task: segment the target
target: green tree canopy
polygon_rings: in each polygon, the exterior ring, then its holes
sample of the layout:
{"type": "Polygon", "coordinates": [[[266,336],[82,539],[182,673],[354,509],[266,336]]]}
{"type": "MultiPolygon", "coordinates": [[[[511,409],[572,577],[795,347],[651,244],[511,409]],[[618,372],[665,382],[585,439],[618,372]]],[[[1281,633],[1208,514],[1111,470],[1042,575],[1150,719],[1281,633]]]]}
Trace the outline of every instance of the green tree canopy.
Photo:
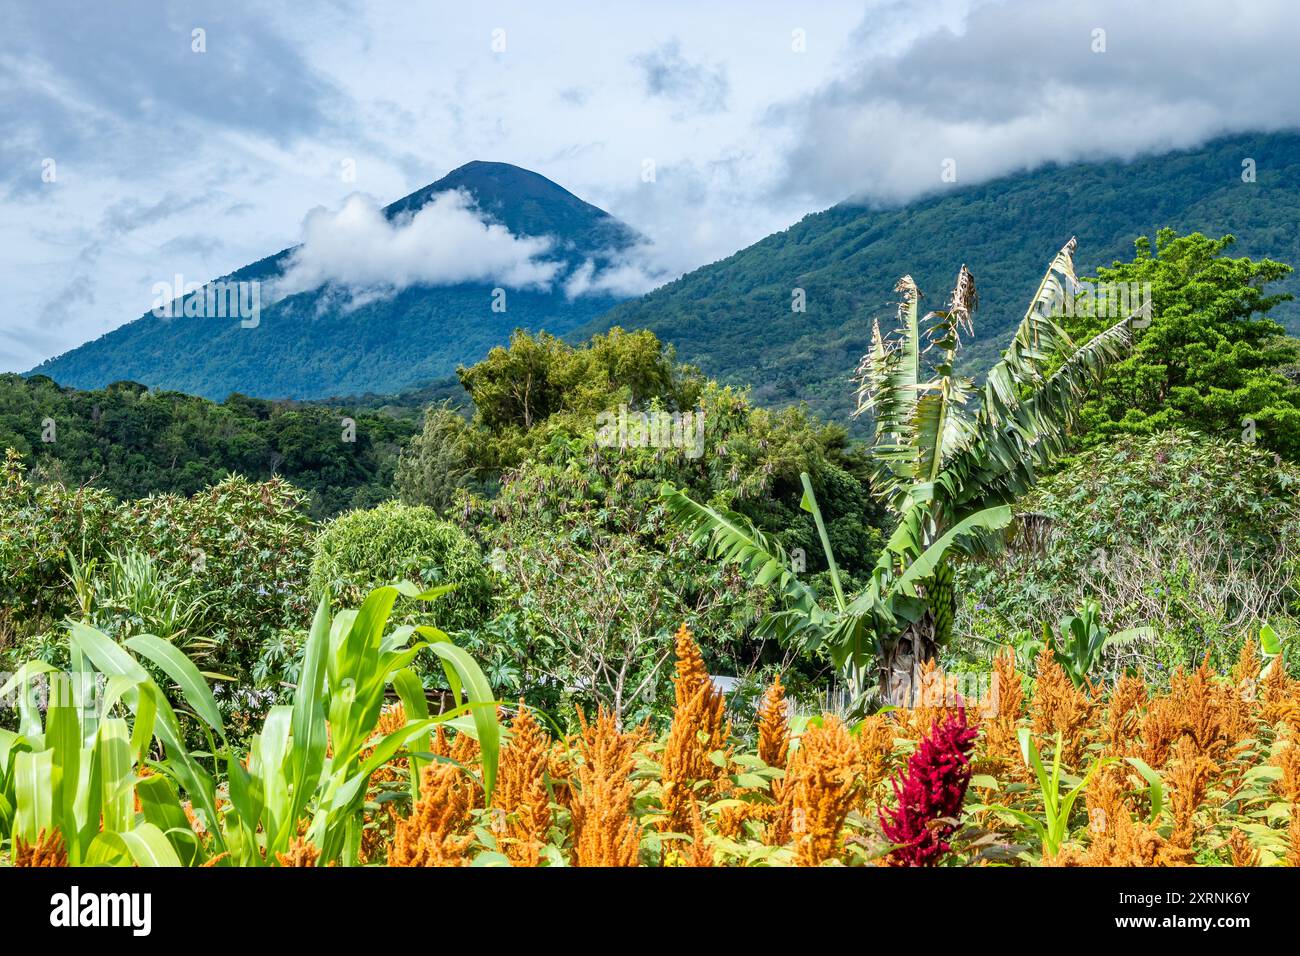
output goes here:
{"type": "MultiPolygon", "coordinates": [[[[1292,272],[1290,266],[1267,259],[1233,258],[1223,255],[1235,241],[1231,234],[1215,240],[1198,233],[1180,236],[1168,228],[1157,233],[1154,255],[1148,238],[1137,239],[1135,259],[1098,270],[1097,283],[1151,283],[1151,326],[1136,329],[1133,353],[1115,365],[1082,410],[1079,433],[1088,448],[1123,434],[1152,434],[1179,426],[1224,439],[1239,440],[1243,434],[1291,460],[1300,459],[1300,386],[1296,386],[1300,341],[1284,336],[1284,329],[1265,315],[1290,295],[1268,293],[1265,287],[1292,272]]],[[[1078,341],[1087,340],[1115,320],[1104,315],[1076,315],[1065,319],[1066,330],[1078,341]]]]}
{"type": "Polygon", "coordinates": [[[555,425],[570,433],[594,422],[595,415],[623,404],[642,408],[653,400],[670,410],[693,406],[703,381],[697,370],[676,364],[673,348],[665,346],[649,331],[628,332],[616,327],[576,348],[544,332],[535,336],[517,329],[508,347],[494,347],[480,363],[457,370],[460,381],[474,402],[474,423],[481,427],[479,458],[500,467],[512,467],[547,443],[555,425]]]}
{"type": "Polygon", "coordinates": [[[400,443],[414,431],[414,424],[384,415],[289,401],[272,401],[233,394],[222,404],[178,392],[154,391],[134,382],[119,382],[102,389],[83,391],[61,387],[46,376],[0,375],[0,448],[13,448],[27,459],[33,481],[81,485],[91,483],[124,501],[164,493],[192,495],[234,473],[259,481],[281,476],[309,493],[307,507],[313,517],[322,518],[389,498],[400,443]]]}

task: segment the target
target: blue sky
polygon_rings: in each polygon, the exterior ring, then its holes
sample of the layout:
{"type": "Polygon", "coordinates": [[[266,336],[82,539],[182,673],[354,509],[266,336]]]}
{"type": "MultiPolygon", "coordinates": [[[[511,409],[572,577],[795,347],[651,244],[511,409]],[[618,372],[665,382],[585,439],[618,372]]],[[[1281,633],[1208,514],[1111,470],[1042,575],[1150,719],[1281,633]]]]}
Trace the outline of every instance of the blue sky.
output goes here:
{"type": "Polygon", "coordinates": [[[719,258],[842,198],[891,204],[942,188],[941,163],[954,159],[958,185],[1055,161],[1132,155],[1192,145],[1224,132],[1300,126],[1297,18],[1284,0],[1261,0],[1235,8],[1214,0],[1056,4],[1025,0],[742,2],[525,3],[318,0],[281,6],[240,2],[0,2],[0,370],[22,370],[143,314],[160,279],[206,280],[300,241],[305,222],[325,222],[357,192],[373,203],[391,202],[472,159],[506,161],[537,170],[649,235],[647,274],[667,277],[719,258]]]}

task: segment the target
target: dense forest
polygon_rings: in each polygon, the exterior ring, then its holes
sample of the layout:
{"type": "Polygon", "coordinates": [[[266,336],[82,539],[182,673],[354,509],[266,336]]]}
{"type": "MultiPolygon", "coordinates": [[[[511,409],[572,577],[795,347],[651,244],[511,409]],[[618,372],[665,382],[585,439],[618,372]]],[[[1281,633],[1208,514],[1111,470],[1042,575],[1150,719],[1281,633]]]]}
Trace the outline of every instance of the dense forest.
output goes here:
{"type": "Polygon", "coordinates": [[[412,423],[380,414],[294,402],[278,402],[233,395],[220,404],[178,392],[154,391],[136,383],[120,382],[103,389],[83,391],[61,387],[45,376],[22,377],[0,374],[0,446],[18,451],[39,480],[75,486],[90,484],[120,498],[142,498],[159,492],[191,495],[233,473],[258,481],[279,475],[307,493],[309,514],[320,519],[350,508],[368,506],[388,498],[401,444],[416,430],[412,423]]]}

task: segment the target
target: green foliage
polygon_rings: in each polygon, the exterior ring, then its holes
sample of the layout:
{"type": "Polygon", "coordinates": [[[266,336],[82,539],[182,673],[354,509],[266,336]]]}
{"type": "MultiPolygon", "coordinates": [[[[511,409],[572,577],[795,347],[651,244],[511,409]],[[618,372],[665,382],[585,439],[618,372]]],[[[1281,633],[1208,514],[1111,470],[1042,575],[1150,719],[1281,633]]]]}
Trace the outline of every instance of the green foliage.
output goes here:
{"type": "Polygon", "coordinates": [[[153,635],[137,635],[120,645],[90,626],[72,622],[68,636],[69,670],[61,672],[40,661],[29,662],[0,689],[0,697],[17,692],[20,712],[18,731],[0,730],[0,844],[34,843],[42,830],[60,833],[71,865],[272,866],[302,832],[320,852],[318,865],[357,863],[367,785],[372,773],[399,752],[410,752],[410,798],[418,800],[422,759],[435,725],[452,721],[479,740],[482,757],[477,779],[490,806],[501,737],[491,690],[474,660],[438,629],[424,624],[388,629],[390,613],[399,594],[429,602],[441,595],[404,584],[372,591],[358,610],[346,610],[332,618],[325,598],[319,604],[304,653],[303,672],[290,705],[273,707],[250,743],[246,760],[230,743],[215,697],[193,662],[167,642],[153,635]],[[453,708],[430,717],[422,685],[410,665],[424,650],[438,659],[453,693],[453,708]],[[206,754],[187,750],[182,715],[148,668],[161,670],[207,738],[206,754]],[[378,738],[376,728],[389,687],[402,699],[409,719],[405,726],[378,738]],[[32,694],[37,677],[50,687],[50,705],[43,717],[32,694]],[[182,795],[209,838],[203,841],[188,821],[182,795]],[[218,776],[226,781],[218,798],[218,776]]]}
{"type": "Polygon", "coordinates": [[[1113,635],[1101,622],[1099,604],[1088,598],[1079,613],[1062,618],[1055,634],[1044,624],[1044,637],[1054,656],[1076,687],[1085,687],[1107,649],[1122,646],[1140,638],[1152,638],[1156,632],[1150,628],[1133,628],[1113,635]]]}
{"type": "Polygon", "coordinates": [[[522,333],[461,376],[475,403],[468,422],[441,404],[429,410],[423,434],[411,445],[398,471],[403,500],[430,504],[466,527],[492,554],[500,589],[491,619],[464,636],[498,686],[566,719],[575,704],[612,706],[627,720],[667,715],[671,636],[684,621],[696,628],[710,666],[737,676],[789,663],[754,631],[769,598],[745,588],[737,576],[683,547],[680,531],[666,522],[657,489],[668,480],[720,505],[742,510],[791,547],[804,550],[808,575],[824,574],[814,520],[799,509],[801,472],[808,471],[823,500],[827,537],[844,544],[841,572],[847,579],[870,565],[880,513],[866,490],[866,462],[848,445],[844,429],[819,423],[799,409],[771,412],[753,407],[746,394],[701,381],[650,334],[614,331],[580,347],[522,333]],[[610,441],[603,431],[623,407],[626,413],[691,413],[690,448],[610,441]]]}
{"type": "Polygon", "coordinates": [[[479,440],[475,456],[484,467],[511,468],[549,443],[556,433],[581,434],[593,425],[596,415],[623,405],[644,408],[654,399],[667,410],[687,410],[694,404],[702,383],[694,371],[675,364],[674,353],[649,332],[628,332],[615,328],[576,348],[543,332],[535,336],[516,330],[508,347],[494,347],[480,363],[457,372],[475,407],[474,422],[479,440]]]}
{"type": "Polygon", "coordinates": [[[1296,492],[1300,487],[1300,469],[1288,465],[1278,466],[1267,453],[1240,442],[1213,440],[1191,433],[1172,431],[1157,435],[1125,437],[1067,460],[1060,471],[1042,480],[1037,493],[1024,506],[1053,516],[1053,537],[1077,551],[1117,546],[1137,540],[1149,540],[1191,532],[1213,521],[1219,530],[1244,545],[1271,541],[1297,514],[1296,492]]]}
{"type": "Polygon", "coordinates": [[[102,576],[97,575],[98,562],[93,560],[89,566],[73,563],[73,578],[83,577],[90,582],[91,596],[84,609],[83,619],[108,620],[113,623],[98,623],[99,627],[122,639],[140,633],[151,634],[182,647],[193,642],[193,629],[210,611],[203,596],[196,594],[186,578],[166,572],[150,557],[135,551],[110,556],[102,576]]]}
{"type": "Polygon", "coordinates": [[[979,604],[964,608],[962,631],[1003,643],[1019,632],[1041,633],[1042,625],[1076,608],[1082,594],[1095,598],[1105,624],[1113,630],[1146,625],[1155,627],[1159,641],[1140,640],[1122,649],[1125,663],[1150,668],[1197,664],[1208,650],[1217,666],[1229,665],[1247,632],[1260,620],[1281,620],[1297,605],[1295,542],[1300,526],[1300,472],[1290,465],[1279,466],[1260,448],[1176,431],[1155,435],[1125,436],[1080,455],[1044,481],[1018,508],[1018,532],[1007,551],[996,559],[959,569],[964,589],[978,595],[979,604]]]}
{"type": "Polygon", "coordinates": [[[162,571],[185,584],[180,593],[190,600],[203,600],[202,626],[215,645],[211,659],[220,672],[241,680],[247,679],[263,639],[283,627],[304,627],[310,615],[310,599],[305,595],[314,527],[304,511],[304,494],[280,478],[258,483],[233,476],[193,496],[159,495],[122,504],[117,520],[121,534],[134,548],[151,556],[162,571]]]}
{"type": "MultiPolygon", "coordinates": [[[[803,653],[825,652],[835,667],[847,670],[856,706],[860,706],[868,689],[864,678],[869,664],[881,662],[890,637],[920,622],[929,607],[917,583],[934,572],[952,547],[968,546],[971,537],[1003,528],[1011,519],[1010,507],[998,506],[969,516],[921,553],[907,571],[896,577],[886,569],[892,562],[891,551],[885,550],[868,586],[848,604],[836,587],[836,604],[830,608],[821,603],[815,590],[800,581],[785,551],[740,515],[698,504],[681,491],[666,483],[660,491],[674,520],[688,531],[691,544],[707,544],[707,554],[725,564],[734,564],[758,587],[773,587],[785,606],[764,619],[758,632],[774,636],[803,653]]],[[[812,512],[818,507],[810,492],[807,498],[812,512]]],[[[833,572],[827,576],[833,587],[838,583],[833,572]]],[[[834,568],[834,557],[827,552],[828,563],[834,568]]]]}
{"type": "MultiPolygon", "coordinates": [[[[10,656],[36,653],[52,661],[62,655],[62,643],[50,640],[64,615],[92,623],[119,638],[145,632],[190,644],[202,630],[202,648],[193,647],[215,671],[248,685],[263,654],[261,644],[284,629],[304,628],[311,612],[306,592],[313,527],[303,509],[304,494],[280,479],[255,483],[234,476],[194,496],[162,495],[120,503],[93,489],[67,490],[61,483],[33,484],[26,480],[17,457],[11,454],[6,465],[4,498],[0,499],[0,556],[10,570],[3,583],[3,622],[13,640],[4,650],[10,656]]],[[[262,667],[263,687],[281,676],[262,667]]]]}
{"type": "Polygon", "coordinates": [[[504,688],[572,724],[575,704],[589,711],[601,704],[613,710],[625,724],[667,717],[672,708],[673,632],[684,623],[696,629],[712,666],[725,673],[743,672],[751,663],[742,638],[756,621],[752,600],[736,582],[688,555],[649,547],[634,533],[619,533],[589,524],[590,517],[573,516],[543,527],[524,521],[510,521],[495,538],[504,586],[501,615],[481,637],[488,646],[468,645],[482,659],[498,653],[504,688]]]}
{"type": "Polygon", "coordinates": [[[768,596],[747,590],[740,578],[682,546],[681,533],[666,520],[656,491],[664,479],[683,483],[705,498],[744,508],[782,539],[808,548],[807,572],[818,574],[813,523],[798,511],[798,466],[812,467],[830,483],[835,511],[827,516],[833,534],[852,534],[876,511],[856,512],[866,490],[836,463],[842,430],[822,429],[794,410],[777,415],[756,409],[730,390],[707,386],[696,409],[704,421],[703,455],[690,458],[682,448],[601,447],[595,439],[593,419],[574,423],[575,435],[553,429],[551,442],[508,476],[495,500],[469,499],[469,519],[502,570],[494,645],[512,657],[507,669],[535,703],[569,712],[558,703],[569,696],[588,708],[598,703],[619,707],[627,717],[665,716],[670,698],[671,634],[684,622],[696,629],[706,658],[718,673],[741,674],[772,660],[773,651],[754,631],[768,596]]]}
{"type": "Polygon", "coordinates": [[[413,437],[403,452],[396,469],[395,486],[402,501],[408,504],[426,505],[443,514],[453,505],[458,489],[479,485],[474,460],[474,435],[466,419],[445,404],[426,408],[421,431],[413,437]]]}
{"type": "Polygon", "coordinates": [[[526,490],[532,511],[543,516],[563,513],[575,500],[594,504],[610,528],[636,527],[664,479],[738,508],[815,559],[817,534],[811,518],[799,510],[801,472],[809,471],[824,504],[828,535],[843,547],[841,564],[851,571],[867,569],[874,555],[870,539],[882,514],[869,497],[865,457],[850,446],[843,427],[821,423],[799,408],[774,412],[754,407],[747,394],[702,380],[693,369],[675,364],[673,352],[646,332],[630,333],[617,329],[575,348],[548,336],[515,335],[509,348],[496,349],[481,363],[460,373],[475,403],[472,422],[457,421],[448,409],[434,406],[422,436],[404,457],[399,484],[405,501],[442,507],[455,496],[454,484],[512,501],[526,490]],[[701,447],[689,451],[625,443],[602,447],[597,440],[603,414],[616,415],[622,405],[633,415],[643,411],[690,412],[704,424],[701,447]],[[502,475],[513,493],[498,488],[502,475]]]}
{"type": "Polygon", "coordinates": [[[55,620],[74,609],[74,597],[67,588],[67,554],[103,555],[120,534],[116,521],[116,503],[108,494],[93,488],[70,489],[60,483],[39,484],[29,481],[18,453],[9,448],[0,475],[0,567],[5,571],[0,577],[0,636],[20,628],[24,623],[55,620]]]}
{"type": "Polygon", "coordinates": [[[271,402],[233,394],[220,404],[176,392],[153,392],[135,383],[121,382],[91,392],[62,388],[43,375],[26,379],[10,374],[0,376],[0,447],[13,447],[28,460],[34,481],[61,481],[68,486],[91,484],[122,500],[164,493],[192,495],[235,472],[257,480],[280,476],[308,492],[308,510],[316,517],[329,517],[349,508],[367,506],[389,497],[400,443],[414,432],[414,424],[384,415],[290,402],[271,402]],[[355,441],[344,441],[344,416],[355,420],[355,441]],[[46,418],[54,422],[53,441],[41,440],[46,418]]]}
{"type": "MultiPolygon", "coordinates": [[[[873,414],[873,486],[898,520],[863,589],[846,605],[837,575],[831,574],[837,602],[832,610],[821,606],[813,590],[795,579],[786,559],[742,518],[699,505],[675,487],[665,486],[662,492],[676,518],[723,560],[739,564],[758,586],[776,582],[788,607],[769,621],[771,630],[809,650],[826,647],[836,665],[844,668],[859,699],[867,690],[866,672],[875,670],[881,695],[892,704],[909,704],[917,667],[934,656],[950,634],[955,602],[950,557],[987,550],[1012,518],[1008,503],[1031,488],[1039,470],[1065,451],[1067,434],[1086,390],[1129,343],[1127,318],[1079,348],[1052,319],[1054,305],[1074,289],[1073,239],[1053,259],[1001,361],[990,370],[982,390],[954,371],[962,334],[970,335],[977,294],[973,277],[963,265],[946,308],[919,316],[919,291],[909,275],[899,280],[899,325],[886,339],[876,327],[872,348],[859,367],[859,410],[873,414]]],[[[810,482],[802,503],[822,524],[810,482]]]]}
{"type": "Polygon", "coordinates": [[[1061,788],[1063,781],[1061,757],[1063,748],[1061,733],[1057,733],[1050,772],[1045,766],[1029,728],[1020,728],[1017,733],[1026,765],[1033,771],[1042,804],[1042,819],[1028,812],[997,805],[990,808],[1013,818],[1030,827],[1040,842],[1039,863],[1050,863],[1059,853],[1070,832],[1070,822],[1077,800],[1084,792],[1088,783],[1100,768],[1116,761],[1115,757],[1100,757],[1094,760],[1082,779],[1072,779],[1070,788],[1062,794],[1061,788]]]}
{"type": "MultiPolygon", "coordinates": [[[[1300,365],[1300,341],[1283,336],[1283,327],[1264,316],[1291,295],[1264,291],[1291,273],[1291,267],[1267,259],[1229,258],[1223,254],[1236,242],[1232,235],[1214,241],[1198,233],[1180,237],[1169,228],[1157,233],[1154,254],[1146,237],[1137,239],[1135,259],[1098,270],[1097,283],[1150,283],[1152,304],[1151,327],[1135,330],[1134,352],[1114,366],[1082,412],[1080,431],[1085,447],[1100,445],[1121,434],[1150,434],[1176,427],[1190,429],[1224,440],[1248,439],[1293,461],[1300,458],[1300,385],[1296,385],[1296,370],[1300,365]]],[[[1066,319],[1066,326],[1075,338],[1085,339],[1098,332],[1106,320],[1083,314],[1066,319]]]]}
{"type": "MultiPolygon", "coordinates": [[[[1042,167],[886,209],[851,200],[814,214],[720,261],[701,268],[638,299],[623,303],[575,333],[575,337],[614,326],[649,330],[676,347],[680,356],[722,383],[753,385],[756,403],[773,406],[805,401],[821,418],[841,419],[854,408],[845,380],[845,366],[870,348],[872,323],[887,316],[893,278],[910,272],[921,288],[935,288],[950,280],[953,250],[959,249],[982,289],[983,330],[961,359],[966,372],[989,367],[1016,326],[1018,305],[1033,294],[1043,248],[1057,248],[1071,232],[1087,255],[1080,268],[1086,275],[1131,253],[1133,240],[1166,225],[1183,232],[1234,231],[1244,252],[1288,262],[1300,262],[1300,237],[1293,226],[1300,215],[1300,135],[1289,133],[1226,136],[1193,150],[1127,160],[1042,167]],[[1258,183],[1241,182],[1241,160],[1248,155],[1258,161],[1258,183]],[[792,312],[792,289],[806,293],[806,312],[792,312]]],[[[1292,333],[1300,331],[1300,307],[1284,302],[1275,315],[1292,333]]],[[[1300,276],[1283,279],[1278,292],[1297,291],[1300,276]]]]}
{"type": "Polygon", "coordinates": [[[343,604],[353,603],[370,588],[402,580],[413,580],[427,588],[450,584],[456,589],[442,603],[442,619],[448,630],[459,631],[477,627],[487,615],[493,588],[478,545],[456,526],[439,518],[432,508],[387,502],[373,509],[350,512],[327,523],[315,540],[310,576],[312,594],[334,593],[343,604]]]}

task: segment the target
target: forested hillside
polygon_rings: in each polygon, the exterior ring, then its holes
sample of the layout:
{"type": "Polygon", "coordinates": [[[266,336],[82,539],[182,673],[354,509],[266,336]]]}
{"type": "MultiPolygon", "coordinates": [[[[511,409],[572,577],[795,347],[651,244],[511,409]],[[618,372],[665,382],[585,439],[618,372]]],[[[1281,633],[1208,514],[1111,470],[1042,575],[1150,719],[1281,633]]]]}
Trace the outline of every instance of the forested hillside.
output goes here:
{"type": "Polygon", "coordinates": [[[291,402],[275,402],[234,394],[221,404],[177,392],[153,392],[136,383],[120,382],[103,389],[80,391],[61,387],[45,376],[26,378],[11,374],[0,376],[0,449],[11,448],[22,454],[38,479],[76,486],[89,483],[123,500],[159,493],[193,494],[233,472],[254,480],[280,475],[309,493],[308,508],[316,517],[327,517],[345,509],[370,505],[388,498],[401,442],[413,433],[415,425],[385,415],[291,402]]]}
{"type": "MultiPolygon", "coordinates": [[[[974,335],[964,359],[966,368],[981,370],[1001,350],[1033,293],[1043,249],[1058,248],[1072,235],[1077,237],[1080,274],[1133,256],[1135,238],[1164,228],[1238,236],[1237,254],[1300,262],[1300,134],[1263,134],[1223,138],[1199,149],[1135,160],[1050,167],[970,187],[950,187],[940,194],[894,209],[874,209],[846,202],[814,215],[721,261],[695,271],[635,301],[624,303],[572,336],[577,339],[605,327],[648,328],[677,348],[679,356],[723,381],[752,384],[759,403],[786,403],[802,399],[827,416],[840,419],[853,404],[849,375],[868,347],[873,319],[892,320],[897,278],[910,273],[928,298],[922,306],[937,309],[963,262],[974,273],[981,294],[974,335]],[[791,311],[794,289],[804,289],[807,312],[791,311]],[[1243,161],[1254,160],[1255,182],[1243,182],[1243,161]]],[[[1272,315],[1294,332],[1300,319],[1295,303],[1282,303],[1272,315]]],[[[1283,292],[1297,289],[1294,276],[1279,285],[1283,292]]]]}

